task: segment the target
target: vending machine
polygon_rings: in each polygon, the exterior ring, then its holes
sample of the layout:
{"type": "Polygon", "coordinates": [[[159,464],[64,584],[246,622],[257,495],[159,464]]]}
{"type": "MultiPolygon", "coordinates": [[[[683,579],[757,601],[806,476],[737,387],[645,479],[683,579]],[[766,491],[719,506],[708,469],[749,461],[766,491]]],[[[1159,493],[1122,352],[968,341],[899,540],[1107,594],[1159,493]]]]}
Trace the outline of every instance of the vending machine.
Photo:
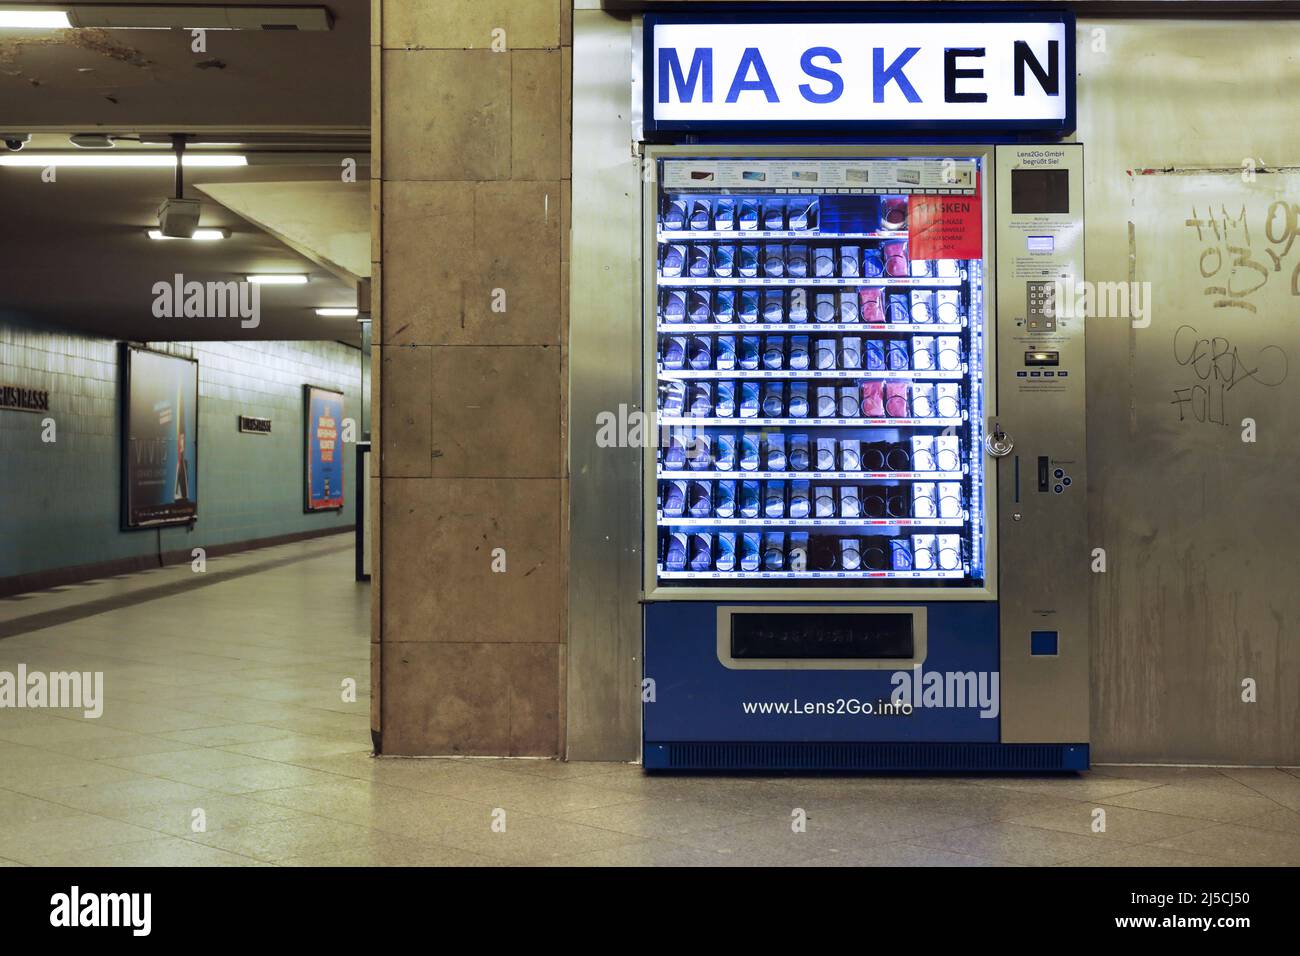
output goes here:
{"type": "Polygon", "coordinates": [[[892,146],[648,145],[644,200],[645,408],[654,410],[656,438],[645,451],[644,762],[647,769],[1072,770],[1088,766],[1088,639],[1083,450],[1083,323],[1057,317],[1053,297],[1059,281],[1082,279],[1082,146],[1046,145],[892,146]]]}

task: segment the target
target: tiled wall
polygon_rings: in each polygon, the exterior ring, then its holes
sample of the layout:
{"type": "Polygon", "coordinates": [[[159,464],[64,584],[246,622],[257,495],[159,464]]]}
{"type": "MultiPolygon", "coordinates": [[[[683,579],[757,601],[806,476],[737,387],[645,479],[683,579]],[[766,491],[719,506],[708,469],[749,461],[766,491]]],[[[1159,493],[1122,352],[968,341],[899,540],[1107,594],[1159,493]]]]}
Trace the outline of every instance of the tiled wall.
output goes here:
{"type": "Polygon", "coordinates": [[[561,0],[517,0],[513,2],[375,0],[372,30],[376,217],[376,346],[381,538],[374,644],[377,714],[385,754],[557,755],[562,734],[566,480],[564,409],[569,168],[570,4],[561,0]],[[493,570],[493,555],[504,552],[505,571],[493,570]]]}
{"type": "Polygon", "coordinates": [[[5,466],[4,501],[0,511],[0,578],[152,554],[350,525],[354,522],[352,482],[354,447],[344,449],[349,503],[342,512],[303,514],[303,384],[309,383],[343,390],[346,416],[359,420],[360,351],[335,342],[237,342],[152,343],[155,350],[196,358],[199,363],[199,516],[193,530],[181,527],[122,532],[120,528],[120,369],[117,341],[0,319],[0,383],[49,390],[57,441],[41,442],[43,414],[0,409],[0,458],[5,466]],[[273,431],[270,437],[239,433],[236,424],[238,414],[272,418],[273,431]]]}

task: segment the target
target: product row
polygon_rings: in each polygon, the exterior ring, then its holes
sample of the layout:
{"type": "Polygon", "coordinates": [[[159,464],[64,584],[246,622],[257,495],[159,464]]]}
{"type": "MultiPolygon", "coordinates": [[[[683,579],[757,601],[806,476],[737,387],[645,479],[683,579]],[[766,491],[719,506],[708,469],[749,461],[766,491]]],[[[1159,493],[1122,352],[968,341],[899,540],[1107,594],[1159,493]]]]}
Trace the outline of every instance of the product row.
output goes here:
{"type": "Polygon", "coordinates": [[[959,385],[955,382],[915,382],[903,380],[871,379],[844,386],[811,385],[807,382],[768,379],[735,381],[715,380],[663,380],[659,387],[659,409],[662,418],[786,418],[959,419],[961,407],[959,385]]]}
{"type": "Polygon", "coordinates": [[[961,322],[964,310],[960,291],[956,289],[889,292],[878,287],[830,292],[799,289],[661,289],[659,317],[662,323],[805,323],[810,321],[821,322],[891,324],[956,324],[961,322]]]}
{"type": "Polygon", "coordinates": [[[958,534],[921,534],[893,537],[882,536],[848,537],[813,535],[801,532],[755,531],[709,533],[701,532],[671,531],[661,535],[659,561],[664,571],[804,571],[817,572],[840,571],[956,571],[962,568],[962,540],[958,534]]]}
{"type": "Polygon", "coordinates": [[[863,486],[855,484],[819,485],[806,480],[677,480],[660,481],[659,490],[661,523],[670,523],[672,518],[719,519],[961,519],[964,508],[961,482],[916,482],[891,486],[863,486]]]}
{"type": "Polygon", "coordinates": [[[660,250],[659,275],[664,278],[864,278],[923,278],[960,279],[962,271],[962,259],[909,259],[908,242],[902,238],[865,243],[789,244],[780,243],[746,244],[697,242],[664,244],[660,250]]]}
{"type": "Polygon", "coordinates": [[[909,337],[869,339],[853,336],[811,338],[807,335],[719,335],[662,335],[660,360],[661,370],[728,371],[766,370],[821,371],[960,371],[962,366],[962,345],[960,336],[917,335],[909,337]]]}
{"type": "Polygon", "coordinates": [[[666,471],[812,472],[924,472],[961,473],[961,450],[959,437],[954,435],[915,435],[904,441],[865,442],[858,439],[817,438],[811,441],[808,435],[752,431],[712,435],[675,429],[670,432],[668,446],[663,450],[661,464],[666,471]]]}
{"type": "MultiPolygon", "coordinates": [[[[660,225],[665,230],[728,231],[793,231],[814,230],[821,227],[821,204],[819,198],[802,196],[732,197],[681,197],[669,199],[662,210],[660,225]]],[[[908,199],[905,195],[879,197],[871,196],[861,197],[860,203],[870,208],[872,227],[887,231],[903,231],[908,226],[908,199]]]]}

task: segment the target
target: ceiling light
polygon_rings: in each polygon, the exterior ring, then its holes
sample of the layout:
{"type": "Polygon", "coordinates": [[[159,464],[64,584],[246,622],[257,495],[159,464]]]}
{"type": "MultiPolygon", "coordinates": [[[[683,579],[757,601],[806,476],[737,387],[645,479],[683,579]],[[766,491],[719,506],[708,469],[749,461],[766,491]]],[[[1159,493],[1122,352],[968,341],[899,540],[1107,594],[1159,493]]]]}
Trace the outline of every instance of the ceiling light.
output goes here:
{"type": "Polygon", "coordinates": [[[57,10],[49,11],[23,11],[3,8],[0,12],[0,29],[49,29],[72,28],[67,12],[57,10]]]}
{"type": "Polygon", "coordinates": [[[294,285],[299,284],[306,284],[309,276],[302,274],[260,274],[246,276],[249,282],[260,284],[294,285]]]}
{"type": "MultiPolygon", "coordinates": [[[[176,158],[173,153],[124,152],[104,153],[24,153],[18,154],[0,155],[0,166],[24,167],[145,168],[175,168],[176,158]]],[[[247,157],[239,154],[210,154],[196,155],[186,154],[182,164],[187,168],[207,167],[212,168],[239,167],[247,166],[247,157]]]]}
{"type": "MultiPolygon", "coordinates": [[[[186,146],[187,150],[198,147],[209,148],[215,147],[232,148],[243,146],[243,142],[230,141],[224,142],[203,140],[187,134],[186,146]]],[[[164,135],[148,133],[141,133],[138,138],[138,142],[143,146],[160,146],[171,147],[173,142],[170,135],[164,135]]]]}
{"type": "Polygon", "coordinates": [[[70,3],[71,19],[78,27],[154,29],[260,30],[325,31],[332,29],[332,16],[325,6],[229,4],[211,3],[152,3],[130,2],[108,3],[97,2],[92,4],[70,3]]]}
{"type": "MultiPolygon", "coordinates": [[[[228,229],[203,228],[196,230],[189,238],[194,241],[216,241],[228,238],[230,234],[228,229]]],[[[151,229],[146,232],[151,240],[165,240],[179,237],[166,236],[158,229],[151,229]]]]}
{"type": "Polygon", "coordinates": [[[326,317],[356,317],[359,313],[358,308],[317,308],[315,312],[317,316],[326,317]]]}

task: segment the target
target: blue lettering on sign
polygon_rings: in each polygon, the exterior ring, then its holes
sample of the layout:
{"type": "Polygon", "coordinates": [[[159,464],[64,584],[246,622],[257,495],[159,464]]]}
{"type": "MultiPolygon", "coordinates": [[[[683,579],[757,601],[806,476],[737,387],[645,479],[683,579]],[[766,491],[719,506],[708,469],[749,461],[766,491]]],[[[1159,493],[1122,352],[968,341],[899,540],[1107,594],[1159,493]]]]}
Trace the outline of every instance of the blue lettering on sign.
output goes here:
{"type": "MultiPolygon", "coordinates": [[[[657,95],[659,103],[714,103],[714,47],[691,47],[689,67],[683,68],[684,49],[660,46],[657,51],[657,95]]],[[[809,103],[826,104],[840,100],[845,95],[846,81],[837,68],[844,63],[844,55],[832,46],[813,46],[800,53],[800,68],[809,81],[798,85],[799,94],[809,103]]],[[[1062,73],[1058,40],[1047,40],[1047,52],[1042,61],[1027,42],[1017,39],[1013,44],[1013,88],[1015,97],[1026,96],[1026,73],[1031,73],[1041,91],[1052,98],[1062,94],[1062,73]]],[[[909,105],[924,102],[904,71],[922,48],[907,45],[887,63],[886,48],[872,47],[872,103],[884,103],[891,82],[909,105]]],[[[760,92],[770,105],[782,102],[759,47],[746,47],[740,57],[724,101],[734,105],[745,92],[760,92]]],[[[958,68],[959,59],[986,55],[982,48],[944,48],[945,102],[987,102],[987,93],[955,91],[958,80],[983,78],[984,71],[975,67],[958,68]]]]}
{"type": "Polygon", "coordinates": [[[896,82],[907,101],[911,103],[920,103],[921,98],[903,72],[903,68],[921,49],[914,47],[908,47],[886,68],[884,64],[884,48],[873,48],[873,103],[884,103],[884,93],[886,85],[891,81],[896,82]]]}
{"type": "Polygon", "coordinates": [[[736,103],[741,92],[752,91],[763,92],[769,103],[780,102],[759,50],[753,47],[747,47],[742,55],[726,99],[726,103],[736,103]],[[756,76],[752,80],[747,78],[752,68],[756,76]]]}
{"type": "Polygon", "coordinates": [[[661,48],[659,52],[658,71],[658,100],[665,103],[669,101],[669,83],[670,73],[680,102],[688,102],[694,99],[697,81],[702,87],[702,102],[712,102],[713,94],[712,48],[697,48],[692,55],[689,73],[684,76],[677,50],[673,48],[661,48]]]}
{"type": "Polygon", "coordinates": [[[815,92],[810,84],[801,84],[799,90],[805,99],[813,103],[827,103],[837,101],[844,92],[844,81],[835,71],[813,64],[815,58],[824,58],[834,65],[843,62],[840,54],[831,47],[814,47],[805,51],[801,58],[801,67],[806,74],[813,79],[824,81],[830,83],[830,90],[822,93],[815,92]]]}

